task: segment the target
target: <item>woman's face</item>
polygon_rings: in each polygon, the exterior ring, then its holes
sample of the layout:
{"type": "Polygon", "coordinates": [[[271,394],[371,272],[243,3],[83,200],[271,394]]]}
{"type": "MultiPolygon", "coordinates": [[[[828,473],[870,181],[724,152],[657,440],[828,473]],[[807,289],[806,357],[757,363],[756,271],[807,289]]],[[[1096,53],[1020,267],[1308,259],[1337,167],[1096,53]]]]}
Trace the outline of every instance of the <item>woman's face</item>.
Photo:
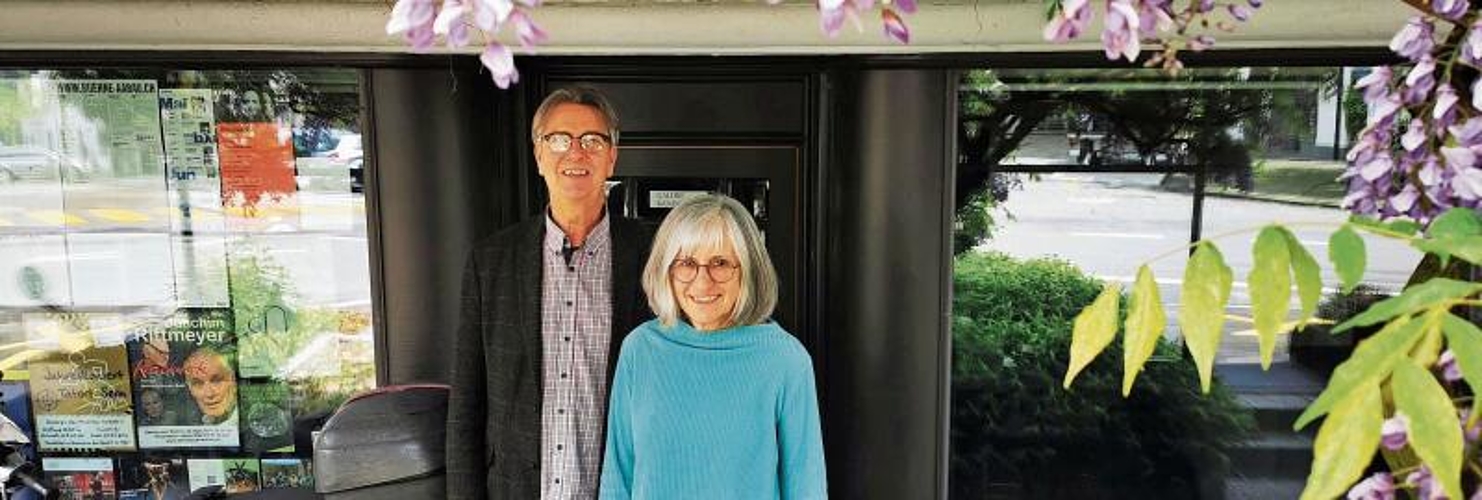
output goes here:
{"type": "Polygon", "coordinates": [[[158,419],[164,415],[164,403],[161,397],[157,392],[151,391],[146,391],[141,394],[141,400],[145,415],[154,419],[158,419]]]}
{"type": "Polygon", "coordinates": [[[716,330],[732,326],[732,316],[741,291],[741,271],[739,267],[739,259],[732,244],[727,242],[722,244],[711,244],[681,252],[671,264],[670,273],[671,288],[685,316],[696,329],[704,331],[716,330]]]}
{"type": "Polygon", "coordinates": [[[234,409],[236,401],[236,382],[234,376],[221,358],[215,354],[190,358],[184,367],[186,382],[190,393],[204,415],[214,419],[221,418],[227,415],[234,409]]]}

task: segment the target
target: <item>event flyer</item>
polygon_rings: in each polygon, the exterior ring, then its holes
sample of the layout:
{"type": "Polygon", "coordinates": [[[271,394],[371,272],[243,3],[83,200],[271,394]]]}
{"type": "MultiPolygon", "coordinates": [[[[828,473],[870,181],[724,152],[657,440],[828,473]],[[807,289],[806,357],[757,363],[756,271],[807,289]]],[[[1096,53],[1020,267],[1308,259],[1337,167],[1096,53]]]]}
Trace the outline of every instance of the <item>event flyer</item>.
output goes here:
{"type": "Polygon", "coordinates": [[[254,454],[269,452],[294,452],[292,415],[289,406],[290,397],[287,385],[278,381],[266,380],[264,381],[244,381],[240,386],[240,406],[242,410],[241,432],[242,436],[242,452],[254,454]]]}
{"type": "Polygon", "coordinates": [[[219,160],[222,179],[221,197],[227,216],[227,223],[230,230],[248,232],[293,230],[299,228],[299,202],[291,137],[284,137],[276,123],[266,122],[240,123],[229,122],[217,124],[219,160]]]}
{"type": "Polygon", "coordinates": [[[48,332],[43,328],[27,332],[33,335],[55,335],[61,348],[29,362],[33,410],[35,414],[39,448],[42,452],[63,450],[133,450],[135,445],[130,382],[126,350],[123,345],[100,342],[96,344],[79,340],[79,336],[104,340],[114,337],[106,328],[82,318],[73,318],[77,321],[62,321],[71,331],[48,332]],[[67,352],[82,345],[94,346],[67,352]],[[86,332],[85,328],[94,328],[97,332],[86,332]]]}
{"type": "Polygon", "coordinates": [[[307,459],[292,458],[272,459],[265,458],[261,460],[261,466],[262,484],[264,489],[295,488],[314,489],[312,462],[307,459]]]}
{"type": "Polygon", "coordinates": [[[142,449],[219,447],[239,447],[237,384],[231,310],[224,308],[206,309],[180,309],[175,314],[155,323],[138,326],[130,332],[128,346],[131,373],[135,381],[136,419],[139,427],[139,444],[142,449]]]}
{"type": "Polygon", "coordinates": [[[260,464],[256,458],[244,458],[242,459],[191,459],[187,460],[190,489],[194,491],[208,486],[223,486],[226,494],[260,491],[260,464]]]}
{"type": "Polygon", "coordinates": [[[44,478],[58,490],[60,500],[117,500],[116,480],[112,460],[107,458],[48,458],[43,459],[44,478]]]}
{"type": "Polygon", "coordinates": [[[169,458],[152,456],[124,457],[119,459],[119,500],[184,500],[190,492],[188,482],[185,460],[181,458],[169,458]]]}
{"type": "Polygon", "coordinates": [[[83,159],[95,169],[122,178],[157,178],[164,173],[157,82],[153,80],[57,80],[56,85],[60,108],[74,111],[61,114],[63,152],[74,158],[83,159]]]}

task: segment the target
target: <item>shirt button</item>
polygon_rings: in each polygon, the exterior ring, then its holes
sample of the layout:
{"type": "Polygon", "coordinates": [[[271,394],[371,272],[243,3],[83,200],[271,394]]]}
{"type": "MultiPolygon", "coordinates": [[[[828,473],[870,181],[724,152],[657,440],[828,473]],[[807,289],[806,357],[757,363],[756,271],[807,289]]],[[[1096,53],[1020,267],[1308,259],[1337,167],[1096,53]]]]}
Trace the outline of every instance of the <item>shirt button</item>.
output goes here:
{"type": "Polygon", "coordinates": [[[561,481],[560,478],[555,478],[554,482],[557,484],[560,484],[561,481]]]}
{"type": "Polygon", "coordinates": [[[572,306],[573,304],[573,302],[571,301],[566,301],[566,305],[568,306],[572,306]]]}
{"type": "Polygon", "coordinates": [[[571,340],[572,339],[568,336],[563,338],[565,342],[570,342],[571,340]]]}
{"type": "Polygon", "coordinates": [[[557,410],[558,414],[564,414],[564,409],[559,409],[557,410]]]}
{"type": "Polygon", "coordinates": [[[568,270],[569,272],[573,272],[576,270],[574,266],[568,266],[568,270]]]}
{"type": "Polygon", "coordinates": [[[568,378],[568,374],[566,373],[561,373],[560,376],[563,379],[568,378]]]}
{"type": "Polygon", "coordinates": [[[556,447],[557,450],[559,451],[564,449],[564,446],[560,444],[559,443],[556,447]]]}

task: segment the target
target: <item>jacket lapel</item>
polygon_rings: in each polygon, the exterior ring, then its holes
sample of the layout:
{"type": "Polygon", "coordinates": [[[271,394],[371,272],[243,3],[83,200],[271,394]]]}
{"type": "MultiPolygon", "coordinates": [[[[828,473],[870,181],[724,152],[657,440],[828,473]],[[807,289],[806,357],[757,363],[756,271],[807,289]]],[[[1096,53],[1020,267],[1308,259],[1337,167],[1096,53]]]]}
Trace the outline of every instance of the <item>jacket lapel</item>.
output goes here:
{"type": "Polygon", "coordinates": [[[518,298],[519,310],[519,336],[527,354],[526,358],[531,366],[527,375],[533,376],[537,387],[543,387],[543,353],[541,311],[543,290],[542,283],[544,264],[542,252],[544,233],[544,222],[542,218],[535,218],[528,222],[522,233],[516,252],[516,278],[521,296],[518,298]]]}

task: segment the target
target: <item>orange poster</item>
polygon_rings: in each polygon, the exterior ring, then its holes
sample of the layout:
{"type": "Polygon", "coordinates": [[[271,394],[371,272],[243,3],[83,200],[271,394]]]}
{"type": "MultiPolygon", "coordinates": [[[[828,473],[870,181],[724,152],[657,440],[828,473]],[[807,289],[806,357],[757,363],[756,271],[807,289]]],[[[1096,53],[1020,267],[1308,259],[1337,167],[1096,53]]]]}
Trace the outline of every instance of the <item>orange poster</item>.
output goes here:
{"type": "Polygon", "coordinates": [[[258,230],[296,228],[298,224],[298,205],[293,146],[288,134],[280,134],[278,125],[270,122],[222,123],[217,125],[221,175],[222,204],[228,216],[228,224],[236,229],[258,230]]]}

